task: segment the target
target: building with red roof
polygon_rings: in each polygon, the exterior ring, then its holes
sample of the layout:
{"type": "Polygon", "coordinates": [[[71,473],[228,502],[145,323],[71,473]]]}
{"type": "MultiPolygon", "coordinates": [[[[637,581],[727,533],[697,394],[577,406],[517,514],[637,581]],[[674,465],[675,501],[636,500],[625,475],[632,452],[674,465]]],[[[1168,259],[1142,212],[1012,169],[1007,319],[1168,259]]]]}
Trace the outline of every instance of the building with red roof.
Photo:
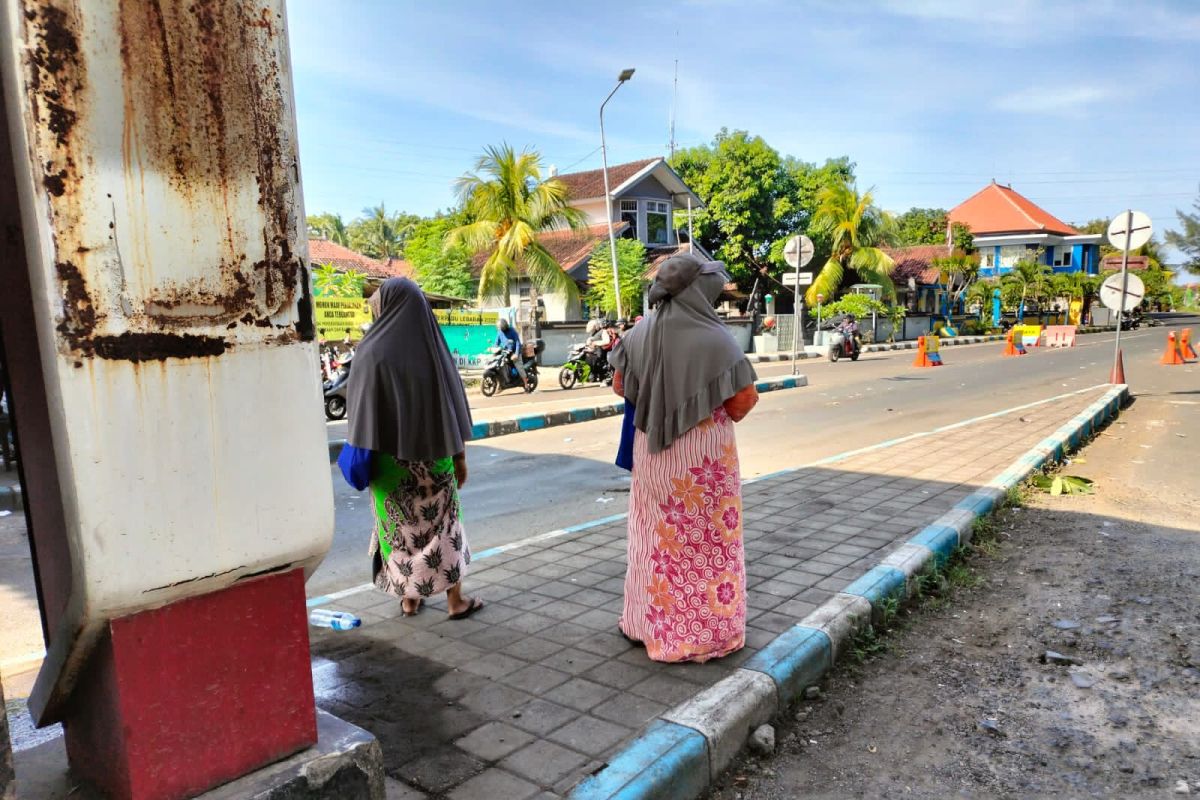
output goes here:
{"type": "Polygon", "coordinates": [[[1100,265],[1099,248],[1102,234],[1083,234],[1008,186],[1000,185],[994,181],[948,212],[948,222],[969,226],[980,255],[981,276],[995,276],[1007,274],[1017,262],[1036,259],[1058,272],[1085,272],[1096,275],[1100,265]]]}

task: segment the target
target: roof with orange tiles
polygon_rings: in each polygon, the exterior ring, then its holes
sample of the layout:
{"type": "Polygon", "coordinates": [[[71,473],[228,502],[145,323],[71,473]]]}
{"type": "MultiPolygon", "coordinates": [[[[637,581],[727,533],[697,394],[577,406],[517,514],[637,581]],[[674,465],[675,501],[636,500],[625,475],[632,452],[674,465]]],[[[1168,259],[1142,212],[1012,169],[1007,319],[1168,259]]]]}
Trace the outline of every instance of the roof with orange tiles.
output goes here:
{"type": "Polygon", "coordinates": [[[383,261],[371,258],[327,239],[309,238],[309,262],[315,265],[333,265],[336,269],[344,271],[353,270],[365,273],[369,278],[384,279],[394,277],[412,277],[414,273],[411,263],[405,260],[393,258],[383,261]]]}
{"type": "MultiPolygon", "coordinates": [[[[595,169],[581,172],[561,174],[555,177],[567,186],[569,197],[575,201],[605,197],[603,169],[595,169]]],[[[609,167],[609,180],[611,189],[616,189],[639,172],[657,162],[664,160],[661,156],[612,166],[609,167]]]]}
{"type": "Polygon", "coordinates": [[[918,285],[931,285],[939,282],[940,270],[931,265],[934,259],[947,257],[949,254],[945,245],[919,245],[905,247],[881,248],[896,264],[891,276],[892,280],[900,287],[907,283],[909,278],[913,278],[918,285]]]}
{"type": "Polygon", "coordinates": [[[1078,235],[1079,231],[1051,214],[1008,186],[999,185],[993,181],[974,195],[958,205],[948,213],[949,222],[967,224],[974,236],[1022,233],[1048,233],[1064,235],[1078,235]]]}

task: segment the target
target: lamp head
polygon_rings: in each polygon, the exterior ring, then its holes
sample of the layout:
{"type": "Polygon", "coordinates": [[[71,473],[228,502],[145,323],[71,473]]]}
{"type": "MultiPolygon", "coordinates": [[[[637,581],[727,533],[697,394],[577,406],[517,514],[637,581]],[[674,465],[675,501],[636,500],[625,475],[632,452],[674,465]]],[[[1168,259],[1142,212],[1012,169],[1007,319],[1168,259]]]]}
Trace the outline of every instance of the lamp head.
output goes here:
{"type": "Polygon", "coordinates": [[[634,74],[635,70],[634,68],[628,68],[621,71],[618,77],[618,81],[622,83],[631,79],[634,74]]]}

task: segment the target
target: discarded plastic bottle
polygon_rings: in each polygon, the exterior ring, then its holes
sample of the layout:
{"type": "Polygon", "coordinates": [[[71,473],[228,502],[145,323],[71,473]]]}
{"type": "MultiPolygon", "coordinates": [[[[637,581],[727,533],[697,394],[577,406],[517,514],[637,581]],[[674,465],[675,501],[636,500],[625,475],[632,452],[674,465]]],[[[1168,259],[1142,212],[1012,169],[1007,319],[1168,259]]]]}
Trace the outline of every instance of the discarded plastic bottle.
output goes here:
{"type": "Polygon", "coordinates": [[[354,615],[347,612],[334,611],[327,609],[315,609],[310,613],[309,621],[313,626],[329,628],[340,631],[350,630],[361,625],[361,620],[354,615]]]}

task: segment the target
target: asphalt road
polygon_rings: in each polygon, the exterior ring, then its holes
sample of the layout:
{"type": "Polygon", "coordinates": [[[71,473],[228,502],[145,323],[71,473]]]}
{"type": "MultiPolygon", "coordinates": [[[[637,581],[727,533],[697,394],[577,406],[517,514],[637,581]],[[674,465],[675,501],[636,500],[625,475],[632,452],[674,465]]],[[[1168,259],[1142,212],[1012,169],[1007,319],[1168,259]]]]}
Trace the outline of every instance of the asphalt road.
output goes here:
{"type": "MultiPolygon", "coordinates": [[[[1107,382],[1112,357],[1113,333],[1080,337],[1076,348],[1057,350],[1035,349],[1023,358],[1003,358],[1001,342],[943,349],[944,368],[912,368],[912,350],[864,354],[858,362],[813,360],[801,362],[811,384],[806,388],[764,394],[754,412],[737,427],[743,478],[800,465],[847,450],[1107,382]]],[[[627,510],[628,474],[612,465],[620,420],[610,419],[495,438],[468,446],[469,480],[462,493],[467,536],[475,551],[627,510]]],[[[331,469],[337,507],[335,540],[330,554],[308,584],[309,596],[337,591],[370,580],[366,555],[371,526],[368,498],[345,485],[335,467],[331,469]]],[[[1122,334],[1127,380],[1136,388],[1140,377],[1149,378],[1163,350],[1167,330],[1189,324],[1200,331],[1200,318],[1173,316],[1162,326],[1122,334]]],[[[787,374],[789,365],[764,365],[759,374],[787,374]]],[[[1200,371],[1196,366],[1172,369],[1200,371]]]]}

